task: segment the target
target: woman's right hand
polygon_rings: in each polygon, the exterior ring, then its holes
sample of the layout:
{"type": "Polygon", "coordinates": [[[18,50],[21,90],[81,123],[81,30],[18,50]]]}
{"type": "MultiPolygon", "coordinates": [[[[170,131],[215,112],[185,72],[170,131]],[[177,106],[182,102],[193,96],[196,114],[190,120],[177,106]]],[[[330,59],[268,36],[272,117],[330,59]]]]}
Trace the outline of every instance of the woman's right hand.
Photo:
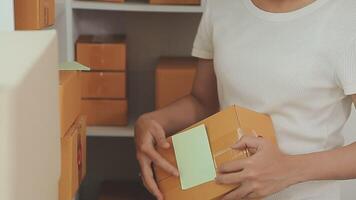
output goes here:
{"type": "Polygon", "coordinates": [[[159,200],[163,200],[163,196],[159,189],[154,177],[152,166],[152,164],[157,166],[171,174],[175,176],[179,176],[178,170],[158,153],[155,148],[155,144],[162,148],[171,148],[169,143],[167,141],[165,132],[162,126],[156,121],[152,119],[146,115],[142,115],[137,121],[135,127],[135,141],[136,145],[137,157],[140,165],[142,176],[142,180],[146,188],[159,200]]]}

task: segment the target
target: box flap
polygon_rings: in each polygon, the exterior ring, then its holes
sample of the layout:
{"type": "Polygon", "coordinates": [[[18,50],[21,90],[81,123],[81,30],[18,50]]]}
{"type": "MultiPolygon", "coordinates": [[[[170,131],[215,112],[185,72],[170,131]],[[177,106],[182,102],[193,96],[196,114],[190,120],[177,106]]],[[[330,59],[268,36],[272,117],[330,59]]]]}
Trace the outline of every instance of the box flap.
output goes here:
{"type": "Polygon", "coordinates": [[[274,130],[271,118],[269,116],[246,109],[238,106],[236,106],[236,110],[238,117],[239,122],[242,128],[246,134],[251,135],[257,136],[262,136],[267,139],[268,139],[274,143],[276,143],[276,139],[274,134],[274,130]]]}

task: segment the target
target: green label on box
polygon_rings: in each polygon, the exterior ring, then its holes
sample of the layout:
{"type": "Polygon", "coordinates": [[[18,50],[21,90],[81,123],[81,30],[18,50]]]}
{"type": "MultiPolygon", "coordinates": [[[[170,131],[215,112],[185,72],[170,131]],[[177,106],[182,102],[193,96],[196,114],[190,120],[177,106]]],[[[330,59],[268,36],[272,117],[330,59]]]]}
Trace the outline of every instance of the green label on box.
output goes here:
{"type": "Polygon", "coordinates": [[[59,66],[59,70],[66,71],[90,71],[90,68],[87,67],[77,62],[73,61],[74,62],[69,62],[61,63],[59,66]]]}
{"type": "Polygon", "coordinates": [[[183,132],[173,136],[173,144],[177,162],[178,168],[180,174],[180,178],[181,186],[182,190],[186,190],[191,188],[205,183],[214,180],[216,176],[216,172],[214,163],[206,130],[204,125],[202,125],[197,127],[183,132]]]}

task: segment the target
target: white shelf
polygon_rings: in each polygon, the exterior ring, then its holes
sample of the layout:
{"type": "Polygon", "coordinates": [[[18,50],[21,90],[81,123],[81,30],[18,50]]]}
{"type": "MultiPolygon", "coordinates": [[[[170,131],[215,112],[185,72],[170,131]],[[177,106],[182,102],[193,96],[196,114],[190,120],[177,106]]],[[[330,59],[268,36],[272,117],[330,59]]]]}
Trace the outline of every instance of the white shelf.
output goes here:
{"type": "Polygon", "coordinates": [[[134,137],[134,126],[132,125],[130,125],[126,127],[88,127],[87,130],[87,136],[92,137],[123,137],[130,138],[134,137]]]}
{"type": "Polygon", "coordinates": [[[98,2],[92,1],[87,1],[73,0],[72,3],[72,8],[74,9],[93,10],[103,10],[120,11],[143,12],[155,12],[178,13],[202,13],[203,11],[203,7],[198,5],[197,6],[191,5],[156,5],[148,4],[147,2],[137,1],[128,2],[122,3],[98,2]]]}

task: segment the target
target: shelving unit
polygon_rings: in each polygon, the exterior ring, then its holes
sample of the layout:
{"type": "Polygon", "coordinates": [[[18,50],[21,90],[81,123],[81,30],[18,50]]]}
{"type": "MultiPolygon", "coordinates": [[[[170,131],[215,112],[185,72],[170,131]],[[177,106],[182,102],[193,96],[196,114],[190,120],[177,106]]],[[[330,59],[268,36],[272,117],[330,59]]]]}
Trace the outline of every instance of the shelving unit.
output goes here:
{"type": "Polygon", "coordinates": [[[66,18],[64,19],[66,26],[66,40],[65,44],[59,44],[66,49],[66,54],[65,56],[69,62],[70,61],[74,60],[74,49],[73,45],[78,34],[74,15],[76,10],[77,11],[85,10],[90,11],[110,11],[133,12],[140,12],[163,13],[202,13],[204,9],[205,1],[206,0],[202,0],[202,4],[200,6],[190,5],[152,5],[147,2],[147,0],[129,0],[124,3],[101,2],[74,0],[56,0],[62,2],[64,1],[65,7],[66,18]]]}
{"type": "Polygon", "coordinates": [[[200,13],[203,11],[203,7],[201,6],[188,5],[184,6],[176,5],[151,5],[145,2],[139,1],[131,1],[123,3],[98,2],[90,1],[84,1],[74,0],[72,3],[72,7],[73,9],[94,10],[118,11],[141,12],[166,12],[171,13],[169,12],[178,13],[200,13]]]}
{"type": "Polygon", "coordinates": [[[88,127],[87,130],[87,135],[90,137],[122,137],[133,138],[134,136],[134,127],[133,122],[126,127],[88,127]]]}
{"type": "Polygon", "coordinates": [[[155,67],[160,56],[189,56],[204,5],[204,0],[201,6],[151,5],[145,0],[128,0],[124,3],[118,3],[70,0],[57,0],[57,18],[56,27],[58,31],[60,55],[60,62],[75,60],[75,43],[78,36],[82,34],[126,34],[128,47],[127,56],[128,65],[127,70],[128,84],[129,114],[130,124],[126,127],[88,127],[87,131],[88,137],[88,157],[89,172],[79,192],[81,199],[95,200],[101,181],[111,179],[116,180],[139,181],[139,169],[135,156],[135,148],[133,139],[134,133],[134,122],[136,117],[143,113],[154,110],[155,67]]]}
{"type": "MultiPolygon", "coordinates": [[[[60,61],[73,61],[75,58],[75,41],[80,34],[89,34],[128,33],[129,50],[128,55],[129,98],[131,103],[130,116],[138,116],[142,113],[152,110],[153,106],[153,97],[154,67],[155,63],[152,63],[153,57],[161,56],[162,52],[166,52],[170,55],[184,56],[189,55],[189,45],[193,42],[191,38],[195,33],[195,29],[199,20],[205,4],[203,0],[202,5],[150,5],[147,0],[128,0],[124,3],[120,3],[74,0],[57,0],[57,23],[59,34],[60,61]],[[141,33],[150,40],[139,44],[134,37],[138,37],[137,32],[141,30],[146,32],[141,33]],[[173,25],[172,30],[163,30],[166,32],[157,33],[156,29],[161,29],[160,25],[165,26],[173,25]],[[149,52],[136,53],[140,45],[152,48],[149,52]],[[172,37],[182,37],[182,42],[171,41],[166,35],[172,35],[172,37]],[[184,27],[184,23],[186,23],[189,37],[185,37],[185,31],[179,30],[184,27]],[[149,99],[144,102],[140,103],[141,99],[149,99]],[[157,24],[156,21],[162,21],[157,24]],[[109,27],[112,24],[116,26],[109,27]]],[[[88,137],[133,137],[133,119],[128,127],[90,127],[88,133],[88,137]]]]}

